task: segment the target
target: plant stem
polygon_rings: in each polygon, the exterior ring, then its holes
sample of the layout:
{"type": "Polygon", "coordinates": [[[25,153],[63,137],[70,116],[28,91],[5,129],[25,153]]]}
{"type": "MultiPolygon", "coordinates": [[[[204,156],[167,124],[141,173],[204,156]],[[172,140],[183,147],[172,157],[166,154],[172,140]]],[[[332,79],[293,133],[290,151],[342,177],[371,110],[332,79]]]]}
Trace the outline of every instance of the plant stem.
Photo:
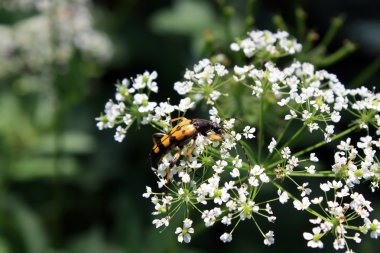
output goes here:
{"type": "MultiPolygon", "coordinates": [[[[279,189],[284,192],[287,192],[288,196],[294,200],[297,200],[300,201],[290,193],[283,188],[282,186],[275,182],[276,181],[271,180],[271,183],[277,187],[279,189]]],[[[310,208],[306,208],[308,209],[304,209],[308,212],[312,214],[317,217],[321,218],[322,220],[326,220],[326,218],[325,217],[314,210],[310,208]]]]}
{"type": "Polygon", "coordinates": [[[343,22],[343,18],[341,17],[335,17],[332,21],[330,26],[328,30],[323,38],[321,42],[321,45],[326,48],[331,42],[335,36],[340,27],[342,26],[343,22]]]}
{"type": "Polygon", "coordinates": [[[278,15],[276,15],[272,18],[272,22],[274,23],[278,30],[282,30],[284,31],[288,30],[288,29],[282,16],[277,14],[278,15]]]}
{"type": "MultiPolygon", "coordinates": [[[[277,138],[276,142],[279,143],[280,143],[285,134],[288,129],[290,125],[293,120],[294,119],[290,119],[287,123],[285,127],[278,138],[277,138]]],[[[265,161],[266,163],[266,161],[270,161],[270,160],[275,153],[276,152],[273,152],[269,154],[265,161]]]]}
{"type": "MultiPolygon", "coordinates": [[[[304,150],[298,152],[294,154],[294,156],[298,156],[303,155],[303,154],[313,150],[326,144],[328,143],[326,141],[322,141],[304,150]]],[[[333,137],[332,137],[331,141],[333,141],[342,137],[348,134],[358,128],[358,127],[359,126],[355,125],[348,129],[347,129],[344,131],[333,137]]]]}
{"type": "Polygon", "coordinates": [[[353,43],[349,41],[347,41],[342,47],[333,53],[327,56],[326,56],[322,59],[315,63],[319,66],[328,66],[333,64],[342,59],[351,53],[356,49],[356,45],[353,43]]]}
{"type": "Polygon", "coordinates": [[[256,0],[248,0],[247,2],[247,6],[246,11],[247,9],[246,15],[245,26],[245,30],[243,31],[247,32],[251,30],[253,26],[255,21],[253,13],[254,13],[255,6],[256,4],[256,0]]]}
{"type": "Polygon", "coordinates": [[[282,146],[279,150],[281,150],[285,147],[286,147],[296,139],[301,133],[305,128],[306,126],[304,123],[303,126],[289,139],[291,140],[289,140],[283,145],[282,146]]]}
{"type": "Polygon", "coordinates": [[[258,161],[261,162],[261,158],[263,146],[264,140],[264,129],[263,124],[264,119],[263,121],[264,113],[264,94],[262,94],[260,102],[260,109],[259,122],[259,126],[258,147],[259,145],[258,152],[258,161]]]}
{"type": "MultiPolygon", "coordinates": [[[[315,149],[316,149],[328,143],[326,141],[322,141],[318,143],[305,149],[298,152],[293,155],[297,157],[300,156],[315,149]]],[[[357,129],[358,127],[359,126],[355,125],[348,129],[347,129],[344,131],[333,137],[332,137],[331,141],[333,141],[342,137],[357,129]]],[[[285,159],[281,159],[265,167],[267,168],[271,168],[282,162],[285,159]]]]}
{"type": "Polygon", "coordinates": [[[295,11],[296,23],[297,30],[299,37],[300,40],[303,41],[305,37],[306,26],[305,23],[306,14],[304,10],[302,8],[298,7],[297,7],[295,11]]]}
{"type": "MultiPolygon", "coordinates": [[[[335,173],[334,173],[331,171],[319,171],[313,174],[307,173],[309,172],[295,171],[297,172],[292,172],[287,176],[292,177],[336,177],[335,173]]],[[[274,175],[277,173],[271,172],[266,172],[266,174],[270,175],[274,175]]]]}

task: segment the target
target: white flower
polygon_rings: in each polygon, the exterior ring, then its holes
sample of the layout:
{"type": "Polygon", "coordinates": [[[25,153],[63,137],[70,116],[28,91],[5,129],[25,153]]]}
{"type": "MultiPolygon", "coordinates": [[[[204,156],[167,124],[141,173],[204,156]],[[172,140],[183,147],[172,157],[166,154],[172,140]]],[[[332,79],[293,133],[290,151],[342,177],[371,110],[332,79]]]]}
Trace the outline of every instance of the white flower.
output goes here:
{"type": "Polygon", "coordinates": [[[272,139],[268,147],[270,153],[272,153],[274,148],[275,147],[277,143],[275,139],[272,137],[272,139]]]}
{"type": "Polygon", "coordinates": [[[219,174],[223,172],[225,166],[227,166],[227,162],[223,160],[220,160],[216,161],[215,165],[212,166],[212,167],[216,174],[217,173],[219,174]]]}
{"type": "Polygon", "coordinates": [[[311,204],[309,198],[307,197],[303,197],[302,200],[302,202],[298,200],[296,200],[293,202],[295,209],[299,210],[303,210],[307,209],[310,205],[311,204]]]}
{"type": "Polygon", "coordinates": [[[169,226],[169,223],[170,217],[165,217],[161,219],[154,219],[152,222],[153,226],[154,224],[156,228],[158,228],[164,225],[164,226],[168,227],[166,226],[169,226]]]}
{"type": "Polygon", "coordinates": [[[310,188],[306,188],[307,185],[308,187],[308,183],[303,183],[302,186],[298,186],[297,188],[300,192],[301,190],[301,196],[303,197],[307,195],[311,195],[310,194],[312,190],[310,188]]]}
{"type": "Polygon", "coordinates": [[[126,113],[123,117],[123,120],[124,124],[128,126],[133,122],[131,114],[126,113]]]}
{"type": "Polygon", "coordinates": [[[282,149],[281,152],[282,156],[284,159],[288,159],[290,156],[291,152],[289,147],[286,147],[282,149]]]}
{"type": "Polygon", "coordinates": [[[236,43],[232,43],[230,46],[230,49],[233,51],[239,51],[240,50],[240,46],[236,43]]]}
{"type": "Polygon", "coordinates": [[[315,224],[320,224],[322,220],[319,216],[318,218],[314,219],[310,219],[310,221],[309,219],[310,223],[315,224]]]}
{"type": "Polygon", "coordinates": [[[336,238],[333,243],[333,246],[335,250],[344,249],[346,245],[346,240],[343,238],[336,238]]]}
{"type": "Polygon", "coordinates": [[[147,186],[146,187],[146,193],[143,194],[144,199],[145,198],[149,198],[152,193],[152,191],[151,187],[147,186]]]}
{"type": "Polygon", "coordinates": [[[312,122],[308,124],[307,123],[309,130],[309,132],[312,133],[313,131],[318,129],[319,127],[317,123],[313,122],[312,122]]]}
{"type": "Polygon", "coordinates": [[[379,237],[380,233],[380,222],[376,219],[375,219],[371,222],[368,218],[364,219],[366,228],[370,231],[370,234],[371,238],[377,239],[379,237]]]}
{"type": "Polygon", "coordinates": [[[360,243],[361,241],[360,234],[359,233],[355,233],[354,238],[353,236],[353,240],[357,243],[360,243]]]}
{"type": "Polygon", "coordinates": [[[221,221],[221,223],[227,225],[227,226],[231,225],[232,218],[232,214],[230,212],[228,215],[223,217],[221,221]]]}
{"type": "Polygon", "coordinates": [[[234,178],[241,176],[240,175],[239,169],[235,168],[231,171],[233,172],[230,172],[231,177],[234,178]]]}
{"type": "Polygon", "coordinates": [[[183,221],[183,227],[177,227],[175,233],[176,234],[178,234],[178,242],[183,243],[181,242],[189,243],[191,240],[191,236],[190,234],[194,233],[194,229],[191,227],[193,221],[187,218],[183,221]]]}
{"type": "Polygon", "coordinates": [[[315,171],[315,166],[314,165],[310,165],[312,166],[305,167],[306,171],[311,174],[315,174],[316,170],[315,171]]]}
{"type": "Polygon", "coordinates": [[[134,104],[140,105],[145,103],[148,102],[148,96],[145,94],[142,93],[138,93],[134,95],[133,105],[134,104]]]}
{"type": "Polygon", "coordinates": [[[185,81],[183,82],[176,82],[174,85],[174,90],[177,91],[178,94],[183,95],[187,94],[188,93],[192,90],[193,84],[193,82],[189,81],[185,81]]]}
{"type": "Polygon", "coordinates": [[[319,204],[323,201],[323,197],[317,197],[313,199],[312,198],[311,203],[315,204],[319,204]]]}
{"type": "Polygon", "coordinates": [[[318,162],[319,160],[315,155],[315,153],[311,153],[310,155],[310,159],[309,157],[310,161],[314,162],[318,162]]]}
{"type": "Polygon", "coordinates": [[[264,244],[268,246],[272,245],[273,243],[274,245],[274,232],[272,231],[270,231],[266,233],[264,239],[264,244]]]}
{"type": "Polygon", "coordinates": [[[321,190],[327,192],[331,190],[329,189],[331,189],[329,184],[325,183],[321,183],[320,186],[321,190]]]}
{"type": "Polygon", "coordinates": [[[327,125],[325,129],[326,133],[330,135],[331,135],[335,132],[334,131],[335,126],[333,125],[327,125]]]}
{"type": "Polygon", "coordinates": [[[212,101],[215,101],[220,97],[221,93],[219,91],[215,90],[211,92],[210,95],[209,95],[212,101]]]}
{"type": "Polygon", "coordinates": [[[116,130],[116,132],[114,136],[115,140],[119,142],[122,142],[125,137],[126,131],[123,127],[119,126],[118,126],[116,130]]]}
{"type": "Polygon", "coordinates": [[[179,109],[177,110],[184,112],[193,107],[195,104],[196,103],[192,102],[190,98],[186,97],[186,98],[180,100],[180,102],[177,108],[179,109]]]}
{"type": "Polygon", "coordinates": [[[189,183],[191,179],[189,174],[187,173],[180,173],[179,176],[180,176],[183,183],[189,183]]]}
{"type": "Polygon", "coordinates": [[[288,201],[289,197],[287,193],[288,192],[283,191],[285,192],[281,192],[280,188],[277,193],[278,193],[279,197],[279,199],[280,203],[284,204],[285,203],[288,201]]]}
{"type": "Polygon", "coordinates": [[[308,240],[307,246],[313,248],[323,248],[323,244],[321,240],[320,242],[320,238],[324,235],[320,233],[322,232],[321,231],[320,227],[316,227],[312,229],[313,233],[313,234],[306,232],[303,233],[303,235],[304,239],[308,240]]]}
{"type": "Polygon", "coordinates": [[[345,141],[341,141],[339,145],[336,147],[340,150],[345,151],[349,151],[351,149],[350,146],[351,138],[347,138],[347,140],[345,141]]]}
{"type": "Polygon", "coordinates": [[[138,89],[142,89],[146,87],[154,92],[158,92],[158,87],[156,82],[154,81],[157,77],[158,76],[156,71],[153,71],[151,74],[147,71],[146,71],[142,74],[144,75],[137,75],[137,76],[133,81],[133,86],[136,90],[138,89]]]}
{"type": "Polygon", "coordinates": [[[252,128],[249,126],[245,126],[245,128],[243,130],[244,133],[243,134],[244,137],[248,139],[251,139],[255,137],[253,134],[256,130],[256,129],[252,127],[252,128]]]}
{"type": "Polygon", "coordinates": [[[336,111],[333,111],[332,115],[331,113],[331,120],[335,123],[339,122],[341,118],[340,113],[336,111]]]}
{"type": "Polygon", "coordinates": [[[232,240],[232,234],[230,233],[225,233],[220,236],[220,240],[224,243],[231,242],[232,240]]]}

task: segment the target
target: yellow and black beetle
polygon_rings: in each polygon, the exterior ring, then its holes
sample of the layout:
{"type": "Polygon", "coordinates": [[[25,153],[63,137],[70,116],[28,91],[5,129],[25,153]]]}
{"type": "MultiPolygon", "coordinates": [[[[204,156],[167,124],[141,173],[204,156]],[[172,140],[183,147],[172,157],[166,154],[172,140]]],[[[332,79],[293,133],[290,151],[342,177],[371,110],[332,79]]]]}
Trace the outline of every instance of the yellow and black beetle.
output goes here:
{"type": "Polygon", "coordinates": [[[179,117],[171,120],[172,122],[180,120],[180,122],[167,133],[157,133],[153,134],[153,141],[154,145],[150,154],[150,159],[152,168],[157,169],[159,163],[165,154],[167,154],[172,148],[177,147],[180,149],[178,151],[174,156],[170,163],[169,168],[167,174],[167,182],[169,182],[170,174],[170,170],[174,165],[179,158],[182,152],[183,147],[187,144],[192,140],[194,141],[190,148],[186,151],[186,157],[189,158],[195,146],[195,141],[198,135],[201,134],[210,138],[214,140],[220,141],[222,138],[220,134],[222,133],[222,129],[217,123],[208,120],[200,119],[188,119],[184,117],[179,117]],[[215,133],[210,133],[212,131],[215,133]]]}

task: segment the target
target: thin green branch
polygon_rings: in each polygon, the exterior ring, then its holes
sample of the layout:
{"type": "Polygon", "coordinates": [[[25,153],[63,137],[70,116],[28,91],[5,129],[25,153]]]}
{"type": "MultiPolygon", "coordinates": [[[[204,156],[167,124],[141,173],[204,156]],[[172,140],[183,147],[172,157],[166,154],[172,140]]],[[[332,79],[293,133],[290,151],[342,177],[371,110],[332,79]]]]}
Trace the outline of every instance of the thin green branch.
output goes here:
{"type": "Polygon", "coordinates": [[[342,47],[333,53],[329,55],[319,59],[320,60],[316,62],[316,65],[321,66],[328,66],[333,64],[337,62],[347,56],[351,53],[356,50],[356,45],[352,42],[350,41],[346,41],[342,47]]]}
{"type": "Polygon", "coordinates": [[[337,32],[341,27],[344,21],[342,17],[335,17],[332,21],[330,26],[328,30],[322,40],[319,46],[328,47],[331,42],[335,36],[337,32]]]}
{"type": "Polygon", "coordinates": [[[261,157],[263,149],[264,137],[264,99],[264,94],[262,94],[260,101],[260,106],[259,123],[259,131],[258,142],[258,161],[261,162],[261,157]]]}
{"type": "MultiPolygon", "coordinates": [[[[322,141],[320,142],[296,153],[293,155],[296,157],[300,156],[304,154],[320,147],[328,143],[326,141],[322,141]]],[[[331,141],[333,141],[342,137],[350,133],[358,128],[358,125],[355,125],[350,128],[338,134],[331,138],[331,141]]],[[[272,168],[278,164],[284,161],[284,159],[281,159],[265,167],[268,168],[272,168]]]]}
{"type": "Polygon", "coordinates": [[[279,150],[281,150],[285,147],[289,146],[289,144],[293,142],[303,131],[306,127],[306,126],[304,123],[303,126],[288,140],[284,145],[283,144],[279,150]]]}
{"type": "MultiPolygon", "coordinates": [[[[282,186],[275,182],[276,181],[271,180],[271,183],[279,189],[284,192],[287,192],[288,196],[294,200],[296,200],[301,201],[299,200],[290,193],[283,188],[282,186]]],[[[326,217],[325,217],[309,207],[310,208],[305,209],[305,210],[313,215],[322,219],[322,220],[326,220],[326,217]]]]}
{"type": "MultiPolygon", "coordinates": [[[[293,155],[297,157],[311,151],[324,145],[328,143],[326,141],[322,141],[304,150],[298,152],[293,155]]],[[[355,125],[348,129],[346,129],[346,130],[331,138],[331,141],[333,141],[342,137],[350,133],[358,128],[358,127],[359,126],[355,125]]]]}

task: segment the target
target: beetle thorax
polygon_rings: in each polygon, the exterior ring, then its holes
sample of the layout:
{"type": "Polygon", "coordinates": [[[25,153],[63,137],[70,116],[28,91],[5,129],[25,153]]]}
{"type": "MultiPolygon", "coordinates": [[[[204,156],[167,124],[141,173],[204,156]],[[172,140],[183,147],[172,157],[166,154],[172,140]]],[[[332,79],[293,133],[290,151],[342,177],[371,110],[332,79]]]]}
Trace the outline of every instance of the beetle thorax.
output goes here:
{"type": "Polygon", "coordinates": [[[216,131],[214,132],[219,133],[221,132],[221,128],[220,127],[217,123],[207,120],[200,119],[196,119],[192,122],[197,129],[197,131],[203,135],[208,135],[206,134],[210,131],[216,131]]]}

